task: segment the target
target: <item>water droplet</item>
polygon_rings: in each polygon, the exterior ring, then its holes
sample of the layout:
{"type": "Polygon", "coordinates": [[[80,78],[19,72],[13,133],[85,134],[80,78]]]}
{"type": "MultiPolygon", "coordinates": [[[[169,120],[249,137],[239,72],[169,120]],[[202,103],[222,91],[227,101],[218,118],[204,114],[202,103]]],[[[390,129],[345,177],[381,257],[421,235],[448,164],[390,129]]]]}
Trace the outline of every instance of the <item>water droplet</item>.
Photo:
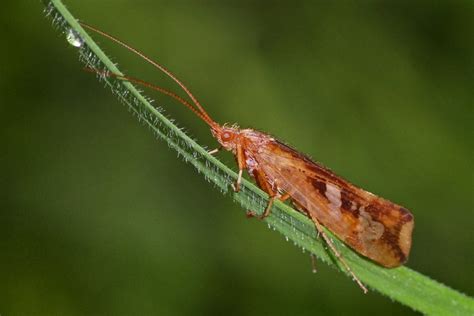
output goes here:
{"type": "Polygon", "coordinates": [[[84,41],[77,32],[73,29],[69,29],[69,30],[66,37],[67,41],[73,46],[77,48],[83,47],[84,41]]]}
{"type": "Polygon", "coordinates": [[[288,236],[285,236],[285,239],[288,243],[289,240],[288,236]]]}

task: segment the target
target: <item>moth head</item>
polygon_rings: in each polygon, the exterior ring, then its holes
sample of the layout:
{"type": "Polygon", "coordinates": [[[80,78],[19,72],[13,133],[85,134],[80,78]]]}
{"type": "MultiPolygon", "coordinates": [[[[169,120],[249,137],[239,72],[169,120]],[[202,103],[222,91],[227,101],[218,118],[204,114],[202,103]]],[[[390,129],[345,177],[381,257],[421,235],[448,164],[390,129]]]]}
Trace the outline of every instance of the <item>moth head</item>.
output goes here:
{"type": "Polygon", "coordinates": [[[225,125],[221,126],[217,126],[210,128],[213,135],[224,149],[235,152],[239,136],[240,130],[237,126],[233,125],[234,126],[228,126],[225,125]]]}

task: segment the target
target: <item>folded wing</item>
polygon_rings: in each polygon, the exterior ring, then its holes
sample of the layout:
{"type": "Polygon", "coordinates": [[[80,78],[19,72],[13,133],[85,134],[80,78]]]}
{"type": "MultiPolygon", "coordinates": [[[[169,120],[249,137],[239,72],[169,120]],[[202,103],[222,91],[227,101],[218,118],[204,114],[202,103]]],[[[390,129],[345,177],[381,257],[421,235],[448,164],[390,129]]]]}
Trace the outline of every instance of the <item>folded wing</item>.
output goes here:
{"type": "Polygon", "coordinates": [[[414,222],[412,214],[406,209],[400,206],[355,186],[334,174],[329,170],[293,149],[275,140],[273,140],[258,148],[255,156],[260,167],[268,178],[269,182],[274,183],[282,190],[290,194],[292,200],[311,218],[315,218],[347,244],[363,255],[387,267],[395,267],[401,265],[407,260],[411,246],[411,239],[414,222]]]}

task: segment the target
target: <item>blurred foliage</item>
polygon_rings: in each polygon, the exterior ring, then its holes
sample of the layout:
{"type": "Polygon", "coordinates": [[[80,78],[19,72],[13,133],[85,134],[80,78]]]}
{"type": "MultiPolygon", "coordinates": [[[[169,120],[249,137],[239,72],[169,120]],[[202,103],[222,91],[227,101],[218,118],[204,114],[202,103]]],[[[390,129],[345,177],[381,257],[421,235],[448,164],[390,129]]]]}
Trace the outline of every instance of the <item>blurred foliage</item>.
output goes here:
{"type": "MultiPolygon", "coordinates": [[[[246,220],[240,208],[214,190],[172,152],[152,137],[90,74],[81,72],[75,50],[56,34],[41,13],[41,3],[36,1],[5,2],[1,15],[3,45],[0,78],[0,106],[2,149],[0,240],[2,255],[0,262],[0,313],[6,315],[159,314],[331,314],[368,313],[407,314],[411,311],[374,293],[363,296],[355,285],[339,273],[321,264],[315,277],[310,272],[309,258],[259,222],[246,220]]],[[[356,184],[412,209],[416,219],[413,250],[408,266],[468,294],[473,295],[473,178],[472,158],[474,9],[470,1],[418,2],[273,2],[95,1],[66,1],[76,16],[127,41],[161,61],[186,82],[218,122],[234,122],[268,131],[314,157],[356,184]]],[[[128,74],[177,90],[162,75],[129,53],[102,39],[102,43],[128,74]]],[[[204,144],[215,145],[206,127],[185,109],[162,95],[156,95],[157,102],[204,144]]],[[[222,159],[234,165],[231,155],[222,154],[222,159]]]]}

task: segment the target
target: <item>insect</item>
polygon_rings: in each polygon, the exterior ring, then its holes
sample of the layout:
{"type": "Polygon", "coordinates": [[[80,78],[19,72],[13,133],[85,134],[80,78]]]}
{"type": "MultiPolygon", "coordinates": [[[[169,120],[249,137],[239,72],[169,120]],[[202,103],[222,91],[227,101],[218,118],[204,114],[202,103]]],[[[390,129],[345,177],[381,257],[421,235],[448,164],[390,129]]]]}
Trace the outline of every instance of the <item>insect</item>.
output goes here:
{"type": "Polygon", "coordinates": [[[324,240],[335,256],[363,290],[367,292],[366,288],[353,272],[324,230],[323,226],[327,228],[345,243],[360,254],[387,268],[397,267],[406,262],[411,248],[414,219],[412,214],[405,208],[355,186],[299,152],[266,133],[252,129],[242,129],[237,126],[220,125],[211,118],[199,102],[184,84],[165,68],[134,48],[116,38],[85,23],[80,24],[86,28],[102,35],[130,50],[163,72],[179,85],[192,101],[192,104],[173,93],[140,80],[123,76],[116,76],[160,91],[176,99],[191,110],[210,127],[211,132],[221,146],[209,153],[214,154],[223,149],[230,151],[235,155],[239,170],[237,179],[233,187],[235,191],[239,191],[244,169],[255,179],[258,186],[269,195],[268,205],[261,216],[249,210],[248,215],[262,219],[269,215],[275,200],[291,201],[295,208],[312,220],[318,233],[324,240]]]}

